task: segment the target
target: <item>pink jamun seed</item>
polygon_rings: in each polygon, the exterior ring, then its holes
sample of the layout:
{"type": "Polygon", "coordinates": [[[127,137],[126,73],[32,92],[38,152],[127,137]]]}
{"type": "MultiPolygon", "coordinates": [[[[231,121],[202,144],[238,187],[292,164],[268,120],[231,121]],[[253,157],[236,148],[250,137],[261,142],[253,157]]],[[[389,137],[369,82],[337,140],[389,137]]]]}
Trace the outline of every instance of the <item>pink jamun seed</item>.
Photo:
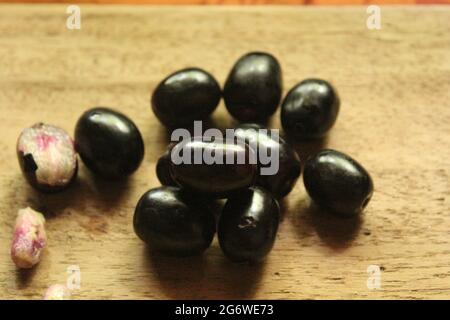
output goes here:
{"type": "Polygon", "coordinates": [[[19,136],[17,143],[17,153],[20,166],[23,173],[29,183],[35,188],[44,192],[54,192],[62,190],[70,184],[75,178],[77,174],[78,165],[77,156],[72,138],[62,129],[55,126],[42,123],[37,123],[31,127],[24,129],[19,136]]]}
{"type": "Polygon", "coordinates": [[[70,300],[71,296],[71,293],[67,286],[59,284],[55,284],[55,285],[50,286],[45,293],[43,299],[46,300],[70,300]]]}
{"type": "Polygon", "coordinates": [[[37,264],[40,260],[41,254],[46,244],[45,219],[42,214],[28,207],[27,208],[19,210],[16,220],[13,237],[11,248],[11,257],[13,261],[18,268],[27,269],[31,268],[37,264]]]}

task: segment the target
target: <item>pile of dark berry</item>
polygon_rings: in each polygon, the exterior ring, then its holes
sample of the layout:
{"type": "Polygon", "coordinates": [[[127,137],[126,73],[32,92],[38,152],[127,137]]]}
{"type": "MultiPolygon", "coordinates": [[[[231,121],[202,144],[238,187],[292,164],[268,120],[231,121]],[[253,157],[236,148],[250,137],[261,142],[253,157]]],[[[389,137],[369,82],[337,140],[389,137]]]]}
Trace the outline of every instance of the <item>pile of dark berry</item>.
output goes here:
{"type": "MultiPolygon", "coordinates": [[[[320,138],[327,134],[336,121],[340,106],[340,100],[335,90],[328,82],[318,79],[303,80],[291,89],[281,103],[281,122],[285,137],[273,138],[263,125],[275,112],[282,98],[282,74],[279,62],[270,53],[254,52],[242,56],[232,68],[222,90],[212,75],[199,68],[183,69],[168,76],[154,90],[151,101],[154,114],[169,130],[191,127],[195,120],[208,120],[223,96],[228,112],[240,123],[234,132],[245,144],[232,144],[225,139],[212,141],[198,136],[170,145],[158,161],[155,172],[163,186],[146,191],[136,206],[133,222],[135,232],[152,250],[176,256],[199,255],[209,247],[217,230],[220,247],[228,258],[237,262],[262,260],[274,245],[280,217],[280,208],[278,201],[290,193],[301,173],[301,162],[293,146],[300,141],[320,138]],[[220,152],[236,159],[242,156],[246,161],[239,163],[175,163],[170,155],[181,150],[185,152],[220,152]],[[271,175],[260,174],[266,163],[262,163],[257,152],[260,147],[278,153],[279,170],[271,175]],[[226,199],[219,215],[215,215],[218,199],[226,199]],[[247,160],[256,156],[256,163],[247,160]]],[[[139,167],[144,155],[144,144],[140,133],[133,121],[123,114],[108,108],[98,107],[85,111],[76,124],[74,144],[63,130],[50,125],[38,124],[23,131],[18,142],[18,154],[21,168],[31,185],[44,192],[58,191],[68,186],[76,177],[77,168],[76,151],[90,171],[103,178],[115,179],[127,177],[139,167]]],[[[373,185],[370,175],[360,164],[346,154],[325,148],[306,160],[303,167],[303,178],[306,191],[315,203],[330,213],[346,217],[359,215],[371,198],[373,185]]]]}
{"type": "MultiPolygon", "coordinates": [[[[169,128],[190,127],[195,120],[207,119],[216,108],[223,95],[227,110],[240,123],[236,128],[235,135],[245,141],[247,145],[230,145],[230,141],[192,138],[170,146],[157,162],[157,176],[163,186],[148,191],[141,198],[136,208],[134,219],[134,227],[137,235],[153,249],[175,255],[192,255],[201,253],[210,246],[217,228],[219,243],[225,255],[234,262],[256,261],[265,257],[271,249],[275,241],[280,215],[278,200],[289,194],[301,173],[301,162],[291,142],[322,138],[335,123],[340,107],[339,97],[333,87],[326,81],[317,79],[306,79],[292,88],[281,103],[281,123],[287,138],[273,139],[267,130],[262,134],[263,125],[276,111],[282,97],[282,74],[279,62],[270,53],[254,52],[245,55],[238,60],[229,74],[222,91],[218,83],[211,74],[197,68],[184,69],[170,75],[159,84],[153,93],[151,102],[153,111],[162,124],[169,128]],[[252,152],[250,141],[256,142],[255,154],[261,147],[279,153],[279,171],[272,175],[263,175],[260,170],[266,165],[258,161],[252,164],[247,161],[241,164],[174,163],[170,154],[184,152],[192,154],[196,151],[212,153],[219,151],[237,159],[241,153],[246,160],[252,152]],[[214,213],[214,199],[226,198],[217,223],[214,213]]],[[[352,216],[360,213],[369,201],[373,190],[372,180],[366,170],[352,158],[340,152],[328,149],[319,152],[306,161],[304,168],[304,182],[307,192],[316,203],[330,212],[343,216],[352,216]]]]}

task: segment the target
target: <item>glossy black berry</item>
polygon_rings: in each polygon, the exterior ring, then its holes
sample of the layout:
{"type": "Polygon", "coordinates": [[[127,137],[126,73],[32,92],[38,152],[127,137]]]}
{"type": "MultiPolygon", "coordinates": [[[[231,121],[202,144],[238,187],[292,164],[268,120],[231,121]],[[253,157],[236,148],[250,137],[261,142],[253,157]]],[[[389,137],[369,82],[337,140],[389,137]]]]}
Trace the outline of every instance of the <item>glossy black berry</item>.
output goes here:
{"type": "Polygon", "coordinates": [[[335,123],[340,107],[340,100],[334,88],[328,82],[318,79],[307,79],[294,86],[288,93],[282,103],[281,108],[281,123],[284,130],[289,137],[295,139],[304,139],[319,138],[325,135],[335,123]]]}
{"type": "Polygon", "coordinates": [[[178,188],[164,186],[147,191],[140,199],[136,207],[133,220],[134,229],[137,236],[147,244],[151,250],[158,251],[167,254],[181,256],[187,256],[200,254],[210,246],[215,232],[215,220],[214,215],[207,206],[200,200],[178,188]]]}
{"type": "Polygon", "coordinates": [[[158,160],[156,166],[156,171],[157,177],[161,184],[167,186],[177,186],[176,182],[175,181],[172,177],[170,173],[170,151],[168,148],[161,156],[158,160]]]}
{"type": "Polygon", "coordinates": [[[361,212],[366,206],[370,200],[373,192],[373,182],[368,172],[356,161],[347,155],[338,151],[326,149],[321,151],[316,155],[308,159],[305,165],[303,175],[305,187],[312,200],[318,205],[332,212],[347,216],[352,216],[361,212]]]}
{"type": "Polygon", "coordinates": [[[215,197],[226,197],[231,193],[247,188],[253,184],[256,178],[257,172],[257,163],[250,163],[250,158],[253,151],[246,144],[232,144],[225,141],[203,142],[193,138],[189,140],[180,142],[171,149],[172,155],[170,167],[171,175],[178,185],[192,192],[215,197]],[[177,158],[176,162],[173,161],[173,157],[177,158]]]}
{"type": "Polygon", "coordinates": [[[144,156],[144,144],[140,133],[133,121],[123,114],[108,108],[101,107],[97,107],[87,111],[81,116],[76,125],[75,132],[75,143],[76,149],[84,163],[92,172],[106,178],[122,178],[127,176],[134,172],[139,166],[144,156]]]}
{"type": "Polygon", "coordinates": [[[224,207],[218,223],[218,235],[220,246],[227,257],[231,260],[237,262],[254,262],[262,259],[269,253],[273,246],[275,240],[279,222],[280,210],[277,202],[268,191],[258,187],[253,187],[234,195],[228,199],[224,207]]]}
{"type": "Polygon", "coordinates": [[[166,126],[171,128],[178,127],[186,127],[193,123],[194,120],[201,120],[206,118],[216,109],[221,97],[221,90],[219,85],[213,76],[206,71],[196,68],[188,68],[176,72],[170,75],[161,82],[154,91],[151,100],[152,109],[158,119],[166,126]]]}
{"type": "Polygon", "coordinates": [[[232,116],[242,122],[263,122],[275,112],[279,104],[282,93],[282,73],[280,65],[276,58],[268,53],[258,52],[253,52],[245,55],[240,58],[233,67],[229,74],[224,86],[224,98],[226,107],[232,116]]]}
{"type": "Polygon", "coordinates": [[[236,129],[235,134],[238,138],[243,139],[248,143],[250,147],[257,149],[259,172],[256,183],[272,193],[275,198],[281,198],[290,193],[301,173],[301,165],[300,160],[296,152],[282,137],[263,126],[256,124],[246,123],[239,125],[236,129]],[[270,154],[264,161],[261,161],[261,155],[267,155],[270,154]]]}

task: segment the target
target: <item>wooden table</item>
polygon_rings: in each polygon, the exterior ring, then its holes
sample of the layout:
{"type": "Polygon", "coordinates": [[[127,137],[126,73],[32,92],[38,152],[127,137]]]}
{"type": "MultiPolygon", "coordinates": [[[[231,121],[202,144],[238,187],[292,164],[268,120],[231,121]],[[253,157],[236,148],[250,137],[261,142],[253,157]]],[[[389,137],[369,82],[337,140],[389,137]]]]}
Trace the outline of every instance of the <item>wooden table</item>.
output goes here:
{"type": "MultiPolygon", "coordinates": [[[[396,298],[450,298],[450,7],[387,7],[382,9],[382,30],[367,30],[365,7],[336,8],[264,7],[146,7],[82,6],[82,30],[66,30],[66,6],[31,6],[1,5],[0,10],[0,113],[1,118],[0,161],[0,298],[39,298],[50,284],[66,282],[68,267],[75,265],[81,269],[81,288],[73,292],[76,299],[245,298],[306,299],[335,298],[379,299],[396,298]],[[286,90],[305,77],[320,77],[332,81],[340,93],[342,105],[338,121],[327,140],[298,145],[302,159],[324,145],[347,152],[363,163],[373,176],[376,190],[364,216],[356,221],[336,219],[311,208],[301,180],[282,206],[285,212],[274,249],[265,263],[257,265],[234,265],[224,258],[216,241],[202,257],[180,259],[149,255],[132,230],[132,218],[135,205],[142,192],[159,185],[155,175],[155,162],[166,146],[167,135],[150,110],[149,99],[152,90],[165,75],[185,66],[200,66],[213,73],[222,84],[234,60],[249,50],[266,50],[276,55],[282,63],[286,90]],[[84,110],[97,104],[114,107],[133,117],[145,138],[146,156],[140,169],[124,184],[96,181],[81,164],[78,182],[68,191],[53,195],[43,195],[32,190],[22,178],[15,154],[15,141],[21,129],[39,121],[57,124],[72,133],[77,119],[84,110]],[[29,272],[19,272],[10,260],[9,247],[16,211],[26,205],[41,210],[47,215],[48,247],[40,264],[29,272]],[[380,266],[382,288],[370,289],[367,285],[369,265],[380,266]]],[[[223,127],[234,126],[221,103],[213,118],[223,127]]],[[[270,124],[279,127],[278,113],[270,124]]]]}
{"type": "MultiPolygon", "coordinates": [[[[107,4],[139,4],[188,5],[272,5],[366,5],[375,4],[373,5],[410,4],[450,4],[450,0],[77,0],[76,4],[84,3],[107,4]]],[[[0,2],[7,3],[63,3],[70,4],[75,3],[68,0],[1,0],[0,2]]]]}
{"type": "MultiPolygon", "coordinates": [[[[256,5],[368,5],[372,4],[379,5],[406,4],[410,5],[415,4],[450,4],[450,0],[77,0],[76,4],[84,3],[107,4],[154,4],[159,5],[163,4],[178,5],[256,5]]],[[[68,4],[73,3],[69,0],[0,0],[0,2],[7,3],[66,3],[68,4]]]]}

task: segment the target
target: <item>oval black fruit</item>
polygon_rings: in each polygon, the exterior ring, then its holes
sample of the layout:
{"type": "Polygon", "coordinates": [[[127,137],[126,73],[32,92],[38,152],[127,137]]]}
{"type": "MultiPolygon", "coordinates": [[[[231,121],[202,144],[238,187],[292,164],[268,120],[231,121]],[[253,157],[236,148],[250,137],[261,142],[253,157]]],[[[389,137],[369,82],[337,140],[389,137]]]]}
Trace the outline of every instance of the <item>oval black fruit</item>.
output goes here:
{"type": "Polygon", "coordinates": [[[215,219],[213,214],[203,202],[182,190],[178,188],[164,186],[147,191],[140,199],[136,207],[133,220],[134,230],[138,237],[142,240],[153,250],[172,255],[185,256],[200,254],[210,246],[215,232],[215,219]]]}
{"type": "Polygon", "coordinates": [[[78,164],[77,157],[72,138],[62,129],[52,125],[41,123],[36,124],[23,130],[20,135],[17,142],[17,154],[20,166],[23,174],[29,183],[38,190],[44,192],[56,192],[64,189],[70,185],[75,179],[77,174],[78,164]]]}
{"type": "Polygon", "coordinates": [[[235,64],[230,72],[224,86],[224,98],[226,107],[232,116],[243,122],[259,122],[264,121],[275,112],[279,104],[282,93],[282,73],[280,65],[276,58],[268,53],[258,52],[252,52],[241,57],[235,64]]]}
{"type": "Polygon", "coordinates": [[[216,109],[221,97],[221,90],[219,85],[213,76],[204,70],[196,68],[188,68],[176,72],[170,75],[161,82],[154,91],[151,100],[152,109],[158,119],[166,126],[172,128],[189,126],[195,120],[201,120],[206,118],[216,109]]]}
{"type": "Polygon", "coordinates": [[[288,93],[282,103],[281,110],[281,123],[284,130],[289,137],[296,139],[304,139],[319,138],[325,135],[335,123],[340,107],[340,100],[334,88],[326,81],[318,79],[307,79],[294,86],[288,93]]]}
{"type": "Polygon", "coordinates": [[[162,185],[169,186],[177,186],[176,182],[175,181],[172,177],[170,173],[170,151],[168,148],[161,156],[158,160],[156,166],[156,174],[158,179],[162,185]]]}
{"type": "Polygon", "coordinates": [[[275,198],[281,198],[290,193],[301,173],[301,165],[300,160],[296,152],[284,139],[274,132],[268,132],[269,129],[261,125],[250,123],[245,123],[236,127],[235,135],[239,138],[244,140],[251,147],[256,148],[255,152],[257,153],[258,157],[259,172],[256,183],[272,193],[275,198]],[[267,155],[264,160],[262,155],[267,155]]]}
{"type": "Polygon", "coordinates": [[[192,192],[217,197],[225,197],[231,193],[241,189],[245,189],[253,184],[256,178],[257,170],[257,163],[251,163],[250,159],[254,157],[253,152],[246,144],[228,143],[224,141],[205,142],[192,137],[190,140],[179,142],[170,150],[177,159],[175,163],[172,159],[170,166],[171,175],[178,185],[192,192]]]}
{"type": "Polygon", "coordinates": [[[86,166],[95,173],[106,178],[120,178],[128,176],[138,168],[144,156],[144,144],[140,133],[133,121],[123,114],[111,109],[103,107],[97,107],[87,111],[81,116],[76,125],[75,132],[75,146],[86,166]]]}
{"type": "Polygon", "coordinates": [[[373,192],[373,182],[368,172],[356,161],[347,155],[338,151],[327,149],[321,151],[316,155],[308,159],[305,165],[303,175],[305,187],[308,193],[314,202],[320,206],[335,213],[347,216],[352,216],[361,212],[366,206],[370,200],[373,192]]]}
{"type": "Polygon", "coordinates": [[[219,243],[225,255],[231,260],[237,262],[242,262],[247,261],[251,262],[261,260],[269,253],[273,246],[275,240],[279,222],[280,211],[278,203],[270,194],[270,193],[259,187],[253,187],[234,195],[228,199],[224,207],[218,223],[218,233],[219,243]]]}

